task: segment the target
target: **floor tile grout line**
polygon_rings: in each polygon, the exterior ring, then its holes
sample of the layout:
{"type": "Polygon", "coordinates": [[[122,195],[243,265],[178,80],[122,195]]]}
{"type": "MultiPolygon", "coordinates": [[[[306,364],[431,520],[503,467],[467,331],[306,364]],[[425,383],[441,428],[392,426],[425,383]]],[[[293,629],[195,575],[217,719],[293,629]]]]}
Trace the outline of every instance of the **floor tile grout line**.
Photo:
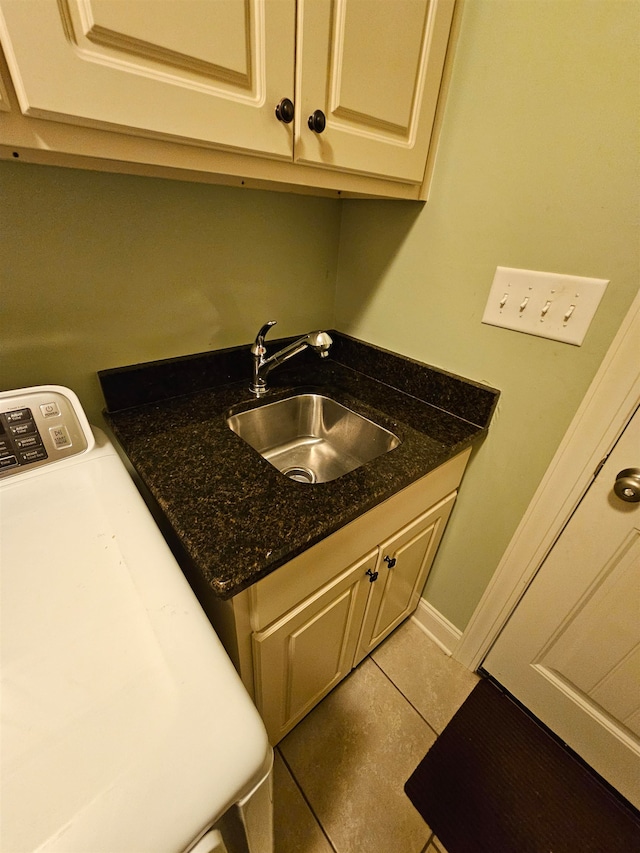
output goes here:
{"type": "MultiPolygon", "coordinates": [[[[308,809],[333,853],[340,853],[332,841],[295,775],[293,769],[287,761],[279,745],[273,747],[278,753],[308,809]]],[[[385,678],[406,703],[418,716],[437,739],[441,735],[393,680],[379,663],[374,659],[373,654],[369,654],[348,674],[351,675],[369,658],[385,678]]],[[[435,836],[431,829],[427,827],[429,834],[425,846],[421,849],[421,853],[429,853],[429,848],[435,836]]]]}
{"type": "Polygon", "coordinates": [[[293,769],[287,761],[280,747],[277,744],[274,748],[278,753],[282,761],[304,801],[330,847],[334,853],[340,853],[332,842],[323,825],[306,795],[301,785],[295,775],[293,769]]]}
{"type": "Polygon", "coordinates": [[[413,703],[399,687],[395,683],[391,677],[386,672],[380,664],[371,656],[370,657],[371,661],[377,666],[380,671],[407,703],[418,715],[435,735],[437,739],[441,735],[413,703]]]}
{"type": "MultiPolygon", "coordinates": [[[[367,657],[374,663],[378,669],[407,703],[414,710],[427,726],[434,734],[437,740],[440,734],[429,722],[426,718],[398,686],[382,667],[374,658],[372,654],[367,657]]],[[[435,837],[435,833],[427,826],[429,833],[426,843],[421,853],[429,853],[429,849],[435,837]]]]}
{"type": "Polygon", "coordinates": [[[430,845],[431,845],[435,837],[434,833],[430,831],[430,833],[427,841],[421,853],[428,853],[430,845]]]}

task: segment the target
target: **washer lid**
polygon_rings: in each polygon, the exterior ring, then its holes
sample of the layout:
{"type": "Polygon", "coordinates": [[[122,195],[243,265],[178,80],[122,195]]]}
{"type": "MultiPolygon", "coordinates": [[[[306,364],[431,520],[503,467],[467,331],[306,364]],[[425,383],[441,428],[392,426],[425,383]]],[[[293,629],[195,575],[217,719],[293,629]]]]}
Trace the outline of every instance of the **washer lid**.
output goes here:
{"type": "Polygon", "coordinates": [[[138,853],[182,850],[210,823],[261,778],[271,758],[264,727],[239,678],[113,448],[99,435],[97,449],[26,477],[3,481],[0,491],[1,544],[2,780],[2,849],[9,851],[64,851],[68,853],[138,853]]]}

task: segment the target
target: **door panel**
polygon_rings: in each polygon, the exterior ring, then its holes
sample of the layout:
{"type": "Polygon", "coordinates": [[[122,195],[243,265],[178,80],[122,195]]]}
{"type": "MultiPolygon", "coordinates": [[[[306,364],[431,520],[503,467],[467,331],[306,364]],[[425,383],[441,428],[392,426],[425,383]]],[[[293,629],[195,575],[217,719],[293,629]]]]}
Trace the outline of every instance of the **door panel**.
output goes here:
{"type": "Polygon", "coordinates": [[[640,534],[635,530],[623,541],[614,545],[611,560],[596,583],[578,600],[559,626],[553,637],[539,655],[534,665],[542,675],[550,672],[565,681],[567,691],[575,690],[624,724],[626,719],[637,710],[640,704],[640,657],[640,645],[637,628],[638,612],[628,604],[638,596],[638,567],[640,563],[640,534]],[[603,624],[607,625],[607,643],[601,643],[603,624]],[[595,657],[593,649],[599,650],[595,657]]]}
{"type": "Polygon", "coordinates": [[[458,493],[454,492],[442,501],[380,546],[376,569],[378,575],[368,600],[356,658],[356,664],[364,657],[415,610],[454,503],[458,493]]]}
{"type": "Polygon", "coordinates": [[[273,746],[351,670],[369,587],[366,571],[373,570],[377,552],[371,552],[327,585],[263,631],[253,635],[257,706],[265,723],[273,746]]]}
{"type": "Polygon", "coordinates": [[[423,51],[423,35],[427,25],[428,4],[413,1],[402,4],[401,10],[395,3],[377,2],[373,14],[371,4],[359,2],[336,4],[334,9],[333,40],[327,87],[330,94],[329,111],[333,116],[354,120],[362,125],[408,137],[415,119],[423,51]],[[401,41],[389,37],[397,28],[397,21],[400,14],[402,26],[399,30],[401,41]]]}
{"type": "Polygon", "coordinates": [[[93,44],[117,48],[124,54],[130,53],[190,70],[200,70],[214,80],[233,80],[241,87],[249,90],[251,79],[250,23],[251,16],[248,4],[228,1],[179,3],[162,0],[148,0],[125,3],[120,0],[91,0],[82,6],[71,0],[61,0],[61,5],[72,32],[84,34],[93,44]]]}
{"type": "Polygon", "coordinates": [[[453,0],[341,0],[322,2],[298,0],[299,51],[296,87],[296,111],[299,117],[296,129],[294,159],[301,163],[315,164],[417,183],[422,181],[435,113],[454,5],[453,0]],[[324,132],[316,134],[307,127],[307,117],[320,108],[325,113],[327,124],[324,132]]]}
{"type": "Polygon", "coordinates": [[[636,805],[640,805],[640,618],[640,503],[624,502],[613,493],[613,485],[620,470],[640,465],[640,415],[637,411],[482,665],[490,673],[602,775],[636,805]]]}
{"type": "Polygon", "coordinates": [[[117,0],[0,0],[0,31],[23,113],[80,124],[113,128],[270,155],[292,159],[292,129],[275,118],[274,107],[283,97],[292,97],[294,78],[295,24],[295,0],[179,0],[138,0],[128,3],[117,0]]]}

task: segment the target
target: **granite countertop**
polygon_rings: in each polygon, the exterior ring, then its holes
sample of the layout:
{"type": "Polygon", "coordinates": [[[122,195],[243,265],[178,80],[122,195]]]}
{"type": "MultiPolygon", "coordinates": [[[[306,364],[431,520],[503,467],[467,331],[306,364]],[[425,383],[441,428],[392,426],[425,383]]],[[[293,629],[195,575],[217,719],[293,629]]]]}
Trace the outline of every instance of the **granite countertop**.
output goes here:
{"type": "MultiPolygon", "coordinates": [[[[330,330],[334,342],[328,358],[322,360],[307,350],[269,374],[269,392],[259,403],[248,389],[251,366],[248,346],[98,372],[107,406],[104,416],[161,513],[162,526],[182,562],[189,561],[188,575],[194,572],[218,597],[228,599],[485,436],[499,391],[385,351],[330,330]],[[395,433],[402,442],[397,448],[330,482],[311,485],[288,479],[229,429],[225,420],[230,409],[246,408],[286,397],[303,386],[313,386],[395,433]]],[[[269,341],[269,352],[273,352],[287,341],[269,341]]]]}

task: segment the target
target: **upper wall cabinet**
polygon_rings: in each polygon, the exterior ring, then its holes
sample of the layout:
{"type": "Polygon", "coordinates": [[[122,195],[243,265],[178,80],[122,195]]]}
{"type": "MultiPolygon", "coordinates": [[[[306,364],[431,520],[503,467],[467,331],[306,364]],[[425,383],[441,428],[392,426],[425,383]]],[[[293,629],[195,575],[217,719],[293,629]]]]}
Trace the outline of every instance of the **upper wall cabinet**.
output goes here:
{"type": "Polygon", "coordinates": [[[355,194],[424,198],[424,181],[452,23],[455,0],[270,0],[0,0],[0,35],[13,89],[15,108],[0,114],[1,156],[117,170],[117,162],[129,164],[125,170],[159,175],[171,168],[176,176],[215,181],[244,177],[252,185],[282,184],[355,194]]]}

